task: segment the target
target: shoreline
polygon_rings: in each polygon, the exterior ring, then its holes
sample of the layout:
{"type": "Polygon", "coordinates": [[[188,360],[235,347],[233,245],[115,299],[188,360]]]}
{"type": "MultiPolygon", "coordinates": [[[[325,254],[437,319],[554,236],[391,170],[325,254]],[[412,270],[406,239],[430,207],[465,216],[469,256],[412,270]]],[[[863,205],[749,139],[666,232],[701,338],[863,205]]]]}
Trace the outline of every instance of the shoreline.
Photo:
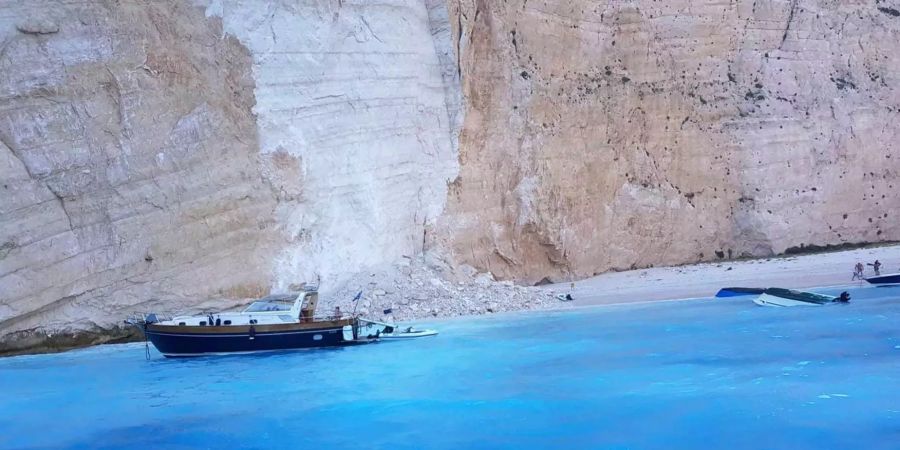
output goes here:
{"type": "MultiPolygon", "coordinates": [[[[432,320],[453,320],[518,313],[528,313],[540,311],[562,311],[601,306],[629,305],[694,300],[713,297],[719,288],[731,286],[754,287],[778,287],[795,289],[816,288],[867,283],[851,281],[853,266],[858,261],[868,264],[877,259],[883,262],[882,273],[900,272],[900,245],[892,244],[829,252],[817,252],[800,255],[788,255],[752,260],[732,260],[720,262],[650,268],[608,273],[570,283],[558,283],[526,288],[502,282],[482,283],[479,289],[484,293],[506,289],[516,290],[516,301],[508,305],[509,309],[490,310],[486,303],[473,310],[449,310],[435,307],[423,301],[424,308],[396,318],[398,323],[409,323],[432,320]],[[546,301],[560,293],[572,293],[574,299],[570,302],[546,301]]],[[[99,345],[143,341],[133,330],[118,326],[107,329],[96,329],[58,333],[49,338],[39,333],[24,333],[18,340],[0,345],[0,358],[31,354],[56,353],[99,345]]],[[[865,276],[874,275],[871,266],[866,266],[865,276]]],[[[492,302],[489,295],[482,302],[492,302]]]]}
{"type": "Polygon", "coordinates": [[[819,252],[801,255],[782,256],[752,260],[737,260],[681,266],[660,267],[604,274],[571,283],[559,283],[542,286],[547,291],[573,293],[572,306],[588,306],[712,297],[720,288],[733,286],[748,287],[779,287],[793,289],[815,288],[860,283],[866,285],[864,281],[851,281],[854,264],[860,260],[866,267],[865,276],[874,276],[873,267],[866,265],[878,259],[882,262],[882,274],[900,272],[900,245],[890,245],[831,252],[819,252]]]}

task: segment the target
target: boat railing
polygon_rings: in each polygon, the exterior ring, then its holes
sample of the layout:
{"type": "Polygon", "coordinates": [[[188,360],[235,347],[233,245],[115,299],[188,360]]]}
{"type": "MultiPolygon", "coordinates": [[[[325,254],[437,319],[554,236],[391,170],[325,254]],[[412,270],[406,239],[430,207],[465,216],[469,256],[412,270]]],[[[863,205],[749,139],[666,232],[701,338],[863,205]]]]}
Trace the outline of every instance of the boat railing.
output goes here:
{"type": "MultiPolygon", "coordinates": [[[[213,317],[218,316],[221,312],[216,313],[210,312],[202,312],[195,314],[182,314],[160,313],[132,313],[124,322],[130,325],[145,325],[143,324],[171,321],[176,317],[189,316],[201,316],[212,315],[213,317]]],[[[301,318],[301,321],[313,322],[326,321],[334,321],[358,318],[363,321],[368,322],[375,322],[371,320],[348,314],[341,314],[340,316],[332,314],[322,314],[316,315],[311,318],[301,318]]],[[[248,313],[247,316],[252,316],[252,313],[248,313]]]]}

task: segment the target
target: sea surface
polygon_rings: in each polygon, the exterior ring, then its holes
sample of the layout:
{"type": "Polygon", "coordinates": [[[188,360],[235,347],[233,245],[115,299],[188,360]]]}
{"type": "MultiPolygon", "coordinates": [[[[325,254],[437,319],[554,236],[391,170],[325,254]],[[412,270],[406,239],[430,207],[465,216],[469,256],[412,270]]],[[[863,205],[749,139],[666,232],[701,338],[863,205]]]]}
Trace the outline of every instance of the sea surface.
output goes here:
{"type": "Polygon", "coordinates": [[[147,362],[143,344],[109,345],[59,354],[0,358],[0,448],[116,448],[477,449],[712,448],[745,449],[900,449],[900,288],[851,288],[852,304],[821,307],[767,308],[754,306],[749,297],[662,302],[545,313],[528,313],[421,323],[441,330],[437,337],[348,348],[240,356],[169,360],[154,351],[147,362]]]}

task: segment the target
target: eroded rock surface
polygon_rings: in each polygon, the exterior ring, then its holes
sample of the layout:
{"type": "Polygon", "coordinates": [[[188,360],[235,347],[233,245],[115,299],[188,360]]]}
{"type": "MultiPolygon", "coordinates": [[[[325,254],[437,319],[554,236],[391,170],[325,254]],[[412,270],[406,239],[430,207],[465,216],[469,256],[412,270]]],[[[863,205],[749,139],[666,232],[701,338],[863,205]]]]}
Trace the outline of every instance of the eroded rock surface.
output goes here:
{"type": "Polygon", "coordinates": [[[276,196],[260,169],[267,160],[258,152],[251,56],[247,48],[223,32],[220,21],[182,2],[3,2],[0,9],[0,242],[0,335],[4,335],[1,351],[34,344],[33,334],[46,335],[109,327],[120,322],[129,311],[191,306],[195,298],[219,297],[228,300],[269,291],[276,231],[273,221],[276,196]]]}
{"type": "Polygon", "coordinates": [[[326,290],[364,268],[388,264],[424,249],[427,229],[443,211],[448,184],[457,174],[456,130],[461,102],[446,6],[437,1],[239,1],[171,0],[156,2],[65,1],[0,2],[0,159],[4,192],[0,200],[0,327],[0,352],[35,345],[43,337],[63,346],[59,333],[72,334],[71,343],[97,341],[91,332],[117,324],[130,312],[155,310],[183,312],[227,308],[252,297],[298,283],[320,281],[326,290]]]}
{"type": "Polygon", "coordinates": [[[452,0],[449,6],[458,44],[465,105],[460,144],[460,170],[438,233],[457,259],[504,277],[530,281],[586,276],[613,269],[777,253],[796,246],[899,239],[897,183],[900,106],[898,43],[900,20],[884,11],[890,2],[819,0],[704,2],[682,0],[605,2],[452,0]]]}
{"type": "Polygon", "coordinates": [[[453,66],[450,30],[446,7],[437,2],[419,0],[291,1],[222,0],[201,3],[209,16],[221,16],[227,32],[237,37],[253,52],[260,153],[294,163],[297,171],[273,180],[280,193],[276,219],[289,241],[277,254],[273,286],[281,289],[298,282],[320,280],[325,289],[348,275],[373,266],[390,264],[403,256],[422,252],[426,230],[444,210],[448,183],[458,174],[454,125],[459,108],[457,74],[453,66]]]}

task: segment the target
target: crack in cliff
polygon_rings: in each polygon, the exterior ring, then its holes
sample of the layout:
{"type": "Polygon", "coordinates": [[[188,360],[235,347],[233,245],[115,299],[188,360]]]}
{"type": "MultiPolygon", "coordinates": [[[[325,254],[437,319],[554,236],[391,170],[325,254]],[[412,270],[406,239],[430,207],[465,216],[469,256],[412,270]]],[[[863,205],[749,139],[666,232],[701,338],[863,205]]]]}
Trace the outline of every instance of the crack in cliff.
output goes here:
{"type": "Polygon", "coordinates": [[[781,50],[787,38],[794,18],[797,5],[797,0],[791,0],[791,7],[782,38],[778,48],[781,50]]]}
{"type": "Polygon", "coordinates": [[[10,38],[5,40],[4,40],[2,44],[0,44],[0,61],[2,61],[6,54],[7,49],[12,42],[13,42],[14,38],[10,38]]]}
{"type": "MultiPolygon", "coordinates": [[[[33,173],[20,154],[16,151],[14,146],[11,145],[10,140],[2,133],[0,133],[0,143],[8,149],[9,149],[10,154],[20,162],[29,178],[35,181],[42,181],[33,173]]],[[[70,231],[74,229],[71,217],[65,206],[62,196],[55,191],[50,185],[49,183],[43,182],[44,185],[51,194],[53,194],[56,200],[60,205],[67,219],[70,231]]]]}
{"type": "Polygon", "coordinates": [[[15,149],[13,145],[11,145],[11,140],[2,133],[0,133],[0,143],[8,149],[11,155],[19,161],[22,165],[28,176],[32,179],[36,179],[36,178],[22,157],[18,153],[15,149]]]}
{"type": "Polygon", "coordinates": [[[70,230],[74,230],[72,219],[66,207],[63,197],[59,194],[53,189],[48,184],[47,187],[50,192],[54,195],[62,210],[67,220],[68,226],[70,230]]]}
{"type": "Polygon", "coordinates": [[[462,78],[461,73],[461,44],[463,32],[462,26],[463,22],[463,16],[461,2],[457,2],[457,37],[456,42],[457,76],[461,83],[462,78]]]}
{"type": "Polygon", "coordinates": [[[369,32],[375,39],[381,43],[385,42],[376,34],[367,20],[364,15],[361,15],[360,18],[363,23],[367,28],[369,32]]]}

